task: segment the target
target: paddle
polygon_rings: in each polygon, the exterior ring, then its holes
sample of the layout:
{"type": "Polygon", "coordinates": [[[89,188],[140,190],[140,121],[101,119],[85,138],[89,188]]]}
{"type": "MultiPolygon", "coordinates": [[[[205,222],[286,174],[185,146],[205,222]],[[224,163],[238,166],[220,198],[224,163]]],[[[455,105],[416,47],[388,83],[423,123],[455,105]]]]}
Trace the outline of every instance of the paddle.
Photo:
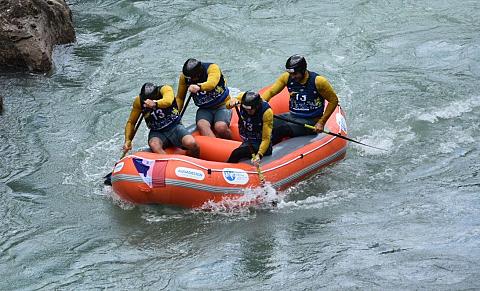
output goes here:
{"type": "MultiPolygon", "coordinates": [[[[323,132],[330,135],[338,137],[342,139],[346,140],[365,146],[373,148],[380,150],[387,151],[386,149],[380,148],[362,143],[360,142],[347,137],[340,134],[333,133],[327,130],[323,130],[322,132],[323,132]]],[[[315,130],[315,127],[311,125],[306,124],[296,121],[277,115],[273,115],[275,116],[273,117],[284,121],[303,126],[310,129],[315,130]]]]}
{"type": "MultiPolygon", "coordinates": [[[[266,183],[264,176],[262,172],[259,164],[256,164],[256,170],[260,180],[262,186],[265,185],[265,181],[266,183]]],[[[243,119],[237,106],[234,106],[235,109],[238,117],[241,122],[240,123],[243,128],[244,126],[244,124],[243,119]]],[[[253,159],[255,157],[255,153],[252,145],[247,139],[246,141],[251,154],[253,159]]]]}
{"type": "MultiPolygon", "coordinates": [[[[144,116],[143,117],[143,112],[140,117],[135,126],[132,136],[132,141],[137,131],[140,126],[144,116]]],[[[105,176],[104,177],[104,184],[107,185],[112,186],[111,181],[112,171],[105,176]]],[[[118,159],[120,160],[125,157],[128,152],[128,150],[124,150],[121,157],[118,159]]]]}
{"type": "Polygon", "coordinates": [[[184,114],[189,103],[191,98],[191,94],[189,90],[187,93],[188,95],[187,99],[179,115],[180,119],[181,120],[184,114]]]}

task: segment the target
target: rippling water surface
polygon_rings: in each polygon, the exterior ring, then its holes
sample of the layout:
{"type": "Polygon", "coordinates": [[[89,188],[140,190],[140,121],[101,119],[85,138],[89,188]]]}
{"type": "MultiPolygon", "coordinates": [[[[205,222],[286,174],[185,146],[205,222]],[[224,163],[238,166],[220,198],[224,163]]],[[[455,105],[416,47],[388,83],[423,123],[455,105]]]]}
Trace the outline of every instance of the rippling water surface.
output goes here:
{"type": "MultiPolygon", "coordinates": [[[[4,96],[6,110],[0,117],[0,244],[0,289],[221,289],[431,289],[480,289],[480,159],[479,155],[480,69],[480,5],[478,1],[259,1],[161,1],[71,0],[78,42],[55,49],[55,70],[49,74],[0,73],[0,94],[4,96]],[[257,90],[271,83],[281,73],[286,59],[293,53],[306,54],[309,68],[326,76],[336,90],[347,113],[350,135],[363,142],[389,149],[384,153],[350,144],[347,158],[281,194],[286,197],[277,209],[249,209],[241,211],[191,211],[155,206],[132,206],[117,200],[100,182],[120,154],[124,127],[133,97],[145,81],[175,85],[183,62],[190,56],[219,63],[233,88],[257,90]]],[[[147,136],[144,128],[136,135],[135,146],[143,146],[147,136]]],[[[186,124],[193,121],[195,108],[188,109],[186,124]]]]}

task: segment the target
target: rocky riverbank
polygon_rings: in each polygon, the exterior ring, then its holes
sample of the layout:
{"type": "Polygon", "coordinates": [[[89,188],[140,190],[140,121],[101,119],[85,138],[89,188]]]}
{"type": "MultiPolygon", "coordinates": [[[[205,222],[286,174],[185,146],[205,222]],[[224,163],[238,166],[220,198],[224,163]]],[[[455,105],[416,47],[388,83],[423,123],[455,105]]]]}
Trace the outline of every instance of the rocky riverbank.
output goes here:
{"type": "Polygon", "coordinates": [[[25,68],[31,71],[44,72],[51,70],[52,66],[52,52],[55,45],[60,44],[66,44],[75,41],[75,33],[72,18],[72,14],[67,4],[64,0],[0,0],[0,66],[3,68],[9,67],[18,68],[25,68]]]}

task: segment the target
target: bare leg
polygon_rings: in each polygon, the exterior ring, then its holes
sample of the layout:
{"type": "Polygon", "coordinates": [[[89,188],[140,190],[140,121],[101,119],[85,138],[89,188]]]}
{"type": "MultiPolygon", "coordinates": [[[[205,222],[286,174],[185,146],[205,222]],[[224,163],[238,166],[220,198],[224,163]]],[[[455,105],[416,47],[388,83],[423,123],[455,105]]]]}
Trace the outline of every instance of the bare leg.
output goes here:
{"type": "Polygon", "coordinates": [[[149,141],[149,145],[152,152],[160,154],[166,154],[166,153],[163,149],[163,144],[159,137],[152,137],[149,141]]]}
{"type": "Polygon", "coordinates": [[[218,136],[219,137],[223,139],[231,139],[231,131],[227,124],[226,123],[222,121],[219,121],[215,123],[214,127],[215,131],[218,136]]]}
{"type": "Polygon", "coordinates": [[[182,145],[186,148],[188,149],[187,154],[190,156],[198,158],[200,155],[200,149],[196,143],[194,137],[191,135],[185,135],[182,139],[182,145]]]}
{"type": "Polygon", "coordinates": [[[197,122],[197,127],[200,132],[201,135],[204,136],[215,137],[215,135],[212,130],[211,127],[211,125],[207,120],[201,119],[197,122]]]}

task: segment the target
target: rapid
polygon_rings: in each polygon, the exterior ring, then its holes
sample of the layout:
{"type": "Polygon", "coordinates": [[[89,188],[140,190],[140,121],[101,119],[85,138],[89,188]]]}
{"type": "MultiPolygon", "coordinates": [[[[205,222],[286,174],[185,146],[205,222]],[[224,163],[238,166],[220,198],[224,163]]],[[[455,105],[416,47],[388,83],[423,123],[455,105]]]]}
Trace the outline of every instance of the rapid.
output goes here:
{"type": "MultiPolygon", "coordinates": [[[[399,290],[410,289],[450,290],[480,289],[480,122],[480,1],[421,1],[248,1],[69,0],[77,34],[77,43],[56,47],[54,54],[55,68],[50,74],[0,72],[0,95],[4,95],[4,111],[0,118],[0,290],[74,289],[207,289],[304,290],[333,289],[399,290]],[[181,66],[189,56],[219,64],[232,90],[257,90],[274,82],[283,70],[286,59],[295,52],[305,55],[310,69],[324,75],[333,86],[346,113],[349,137],[388,150],[384,152],[350,143],[346,158],[278,195],[283,199],[276,208],[250,208],[232,211],[218,205],[212,211],[186,210],[162,206],[134,206],[119,200],[101,180],[120,156],[124,130],[133,99],[145,81],[171,84],[176,91],[181,66]]],[[[147,130],[143,125],[134,140],[135,149],[146,145],[147,130]]],[[[192,104],[183,119],[186,125],[194,123],[195,109],[192,104]]]]}

